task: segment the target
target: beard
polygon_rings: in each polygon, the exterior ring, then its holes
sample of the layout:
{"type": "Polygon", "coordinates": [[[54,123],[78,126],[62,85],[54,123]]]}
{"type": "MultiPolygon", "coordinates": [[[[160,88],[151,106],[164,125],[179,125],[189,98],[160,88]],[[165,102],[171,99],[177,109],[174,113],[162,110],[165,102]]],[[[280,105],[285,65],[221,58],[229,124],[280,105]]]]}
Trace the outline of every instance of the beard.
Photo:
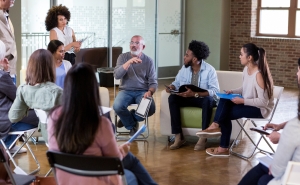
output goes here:
{"type": "Polygon", "coordinates": [[[136,51],[131,51],[131,54],[137,56],[142,52],[138,50],[136,51]]]}
{"type": "Polygon", "coordinates": [[[187,67],[191,66],[192,62],[192,60],[190,61],[186,64],[185,63],[185,68],[189,68],[187,67]]]}

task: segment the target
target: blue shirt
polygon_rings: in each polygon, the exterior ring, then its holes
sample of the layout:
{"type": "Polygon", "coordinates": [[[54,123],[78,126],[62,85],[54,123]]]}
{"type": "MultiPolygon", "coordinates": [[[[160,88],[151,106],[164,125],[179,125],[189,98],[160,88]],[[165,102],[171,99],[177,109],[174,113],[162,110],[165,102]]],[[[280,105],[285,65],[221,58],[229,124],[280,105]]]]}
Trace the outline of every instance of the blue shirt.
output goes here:
{"type": "MultiPolygon", "coordinates": [[[[213,96],[212,97],[216,96],[216,93],[219,92],[219,85],[217,76],[216,71],[214,67],[202,60],[198,82],[198,87],[208,90],[209,96],[213,96]]],[[[176,90],[178,90],[180,86],[187,84],[192,84],[191,80],[192,78],[192,70],[191,66],[187,67],[187,68],[183,65],[179,72],[176,76],[175,81],[171,84],[175,86],[176,90]]]]}
{"type": "Polygon", "coordinates": [[[55,81],[56,85],[57,85],[62,88],[64,87],[64,81],[66,74],[64,65],[63,63],[58,67],[56,67],[56,83],[55,81]]]}

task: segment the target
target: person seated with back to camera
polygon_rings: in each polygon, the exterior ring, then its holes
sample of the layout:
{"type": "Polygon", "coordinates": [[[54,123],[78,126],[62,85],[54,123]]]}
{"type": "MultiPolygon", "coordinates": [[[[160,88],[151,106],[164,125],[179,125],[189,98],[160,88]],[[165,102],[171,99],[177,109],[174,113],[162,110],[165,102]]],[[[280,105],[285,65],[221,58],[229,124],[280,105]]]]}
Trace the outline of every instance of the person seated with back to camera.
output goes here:
{"type": "MultiPolygon", "coordinates": [[[[48,113],[52,108],[60,103],[61,98],[63,91],[60,87],[55,84],[55,68],[54,59],[50,51],[43,49],[38,49],[32,53],[29,59],[26,72],[26,84],[20,85],[17,90],[16,97],[9,111],[8,117],[12,123],[16,123],[22,119],[28,114],[28,109],[40,109],[48,113]]],[[[45,124],[41,124],[40,126],[43,138],[47,143],[47,127],[45,124]]]]}
{"type": "MultiPolygon", "coordinates": [[[[117,146],[111,122],[104,116],[102,114],[102,110],[98,108],[101,106],[98,85],[92,66],[86,63],[77,63],[69,71],[66,77],[64,85],[64,92],[61,105],[53,108],[49,114],[48,125],[48,132],[49,150],[58,151],[71,154],[116,157],[121,158],[125,169],[125,174],[128,184],[137,185],[157,185],[140,162],[133,154],[129,152],[129,143],[127,143],[117,146]]],[[[57,169],[56,177],[59,184],[70,184],[74,185],[89,184],[121,184],[120,179],[115,176],[87,177],[71,174],[57,169]]]]}
{"type": "MultiPolygon", "coordinates": [[[[178,90],[180,86],[187,84],[192,84],[208,91],[204,92],[194,92],[190,89],[186,87],[187,91],[181,93],[171,94],[168,99],[169,103],[170,114],[171,120],[172,134],[175,134],[175,142],[170,147],[171,150],[176,149],[182,146],[185,142],[184,137],[182,131],[181,122],[180,107],[197,107],[202,108],[202,130],[206,129],[209,125],[212,114],[212,110],[215,105],[216,107],[216,101],[214,98],[219,90],[219,85],[217,76],[216,71],[213,66],[204,61],[208,57],[210,52],[208,46],[204,42],[193,40],[189,45],[188,49],[184,57],[184,64],[177,75],[174,82],[166,88],[166,92],[170,93],[170,89],[174,90],[178,90]]],[[[194,148],[194,150],[204,150],[205,148],[206,138],[200,138],[194,148]]]]}
{"type": "Polygon", "coordinates": [[[64,48],[64,44],[61,41],[57,40],[51,40],[48,45],[47,49],[51,52],[53,56],[55,61],[56,71],[56,79],[55,84],[62,88],[63,88],[64,84],[64,80],[66,75],[68,71],[72,66],[72,65],[69,61],[65,60],[64,59],[65,52],[64,48]]]}
{"type": "Polygon", "coordinates": [[[240,88],[232,90],[227,90],[226,93],[242,94],[243,98],[237,97],[230,99],[226,99],[220,98],[214,119],[214,122],[205,130],[195,133],[200,137],[204,138],[221,136],[220,142],[220,146],[216,148],[207,148],[206,153],[213,156],[230,156],[228,148],[229,148],[232,126],[231,120],[235,120],[243,117],[250,118],[267,118],[271,112],[274,106],[273,87],[273,82],[266,58],[266,53],[264,49],[258,47],[252,43],[244,44],[240,51],[240,61],[243,66],[245,66],[243,72],[243,84],[240,88]]]}
{"type": "MultiPolygon", "coordinates": [[[[269,167],[267,167],[260,163],[251,169],[241,180],[238,185],[282,185],[282,179],[289,161],[300,162],[300,139],[299,135],[300,131],[300,93],[299,91],[298,100],[298,104],[297,117],[287,122],[277,125],[273,124],[267,125],[264,127],[273,128],[277,130],[284,128],[283,129],[282,135],[277,132],[272,136],[275,142],[271,141],[274,143],[279,142],[275,153],[272,161],[269,167]]],[[[298,86],[300,83],[300,58],[298,64],[298,70],[297,74],[298,78],[298,86]]]]}
{"type": "MultiPolygon", "coordinates": [[[[152,97],[156,90],[157,86],[156,74],[154,65],[153,60],[142,52],[145,48],[145,42],[142,36],[136,35],[131,38],[130,45],[130,52],[122,54],[118,57],[116,66],[114,70],[114,75],[115,79],[120,79],[119,91],[114,101],[113,108],[120,119],[117,124],[118,127],[123,127],[124,125],[126,129],[130,131],[130,136],[134,135],[138,129],[139,125],[138,121],[143,121],[143,118],[135,114],[135,110],[128,111],[127,107],[131,104],[139,104],[142,98],[152,97]]],[[[149,109],[148,116],[154,115],[155,111],[155,104],[153,99],[149,109]]]]}
{"type": "MultiPolygon", "coordinates": [[[[16,131],[22,131],[31,129],[37,127],[39,122],[37,117],[35,113],[32,109],[28,111],[28,116],[24,117],[17,122],[13,123],[9,121],[8,114],[9,110],[12,106],[13,102],[16,98],[16,93],[17,89],[13,82],[9,73],[9,61],[5,56],[6,48],[4,44],[0,39],[0,138],[2,138],[7,148],[9,149],[12,154],[20,148],[16,145],[9,148],[14,141],[17,137],[17,135],[8,135],[9,132],[16,131]]],[[[27,151],[26,148],[22,148],[18,153],[23,153],[27,151]]]]}

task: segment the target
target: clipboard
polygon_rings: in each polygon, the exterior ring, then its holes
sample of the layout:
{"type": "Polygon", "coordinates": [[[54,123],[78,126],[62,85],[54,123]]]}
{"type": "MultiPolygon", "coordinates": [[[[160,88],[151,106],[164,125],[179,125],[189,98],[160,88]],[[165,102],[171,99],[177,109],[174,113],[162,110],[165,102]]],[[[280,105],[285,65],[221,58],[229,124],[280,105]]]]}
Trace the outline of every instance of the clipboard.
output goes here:
{"type": "Polygon", "coordinates": [[[148,98],[142,98],[135,112],[136,114],[137,115],[143,118],[145,118],[148,114],[149,109],[152,101],[152,98],[150,97],[146,97],[148,98]]]}
{"type": "Polygon", "coordinates": [[[134,140],[141,134],[144,132],[145,132],[147,126],[146,125],[145,123],[143,126],[139,128],[139,130],[125,143],[130,143],[134,140]]]}
{"type": "Polygon", "coordinates": [[[224,99],[230,99],[230,100],[236,97],[243,98],[240,94],[232,94],[220,93],[216,93],[217,96],[224,99]]]}

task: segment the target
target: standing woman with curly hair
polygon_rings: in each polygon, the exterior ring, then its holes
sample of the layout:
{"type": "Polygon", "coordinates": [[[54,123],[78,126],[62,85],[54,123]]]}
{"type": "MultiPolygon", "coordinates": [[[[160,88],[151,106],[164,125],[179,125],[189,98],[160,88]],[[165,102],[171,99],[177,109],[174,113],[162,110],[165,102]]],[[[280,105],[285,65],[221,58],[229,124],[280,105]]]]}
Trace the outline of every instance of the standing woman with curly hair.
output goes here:
{"type": "Polygon", "coordinates": [[[76,56],[74,52],[78,52],[79,51],[81,46],[81,42],[77,41],[74,33],[73,29],[68,26],[68,22],[70,21],[70,13],[69,9],[65,6],[60,5],[58,6],[54,6],[48,11],[47,16],[45,22],[46,30],[51,32],[50,33],[50,41],[53,40],[59,40],[64,43],[66,53],[64,59],[70,61],[72,65],[74,65],[76,56]]]}
{"type": "Polygon", "coordinates": [[[243,84],[240,88],[232,90],[226,90],[226,93],[231,94],[229,93],[241,94],[243,98],[236,97],[232,99],[220,99],[213,122],[208,129],[197,132],[197,136],[204,138],[211,137],[221,136],[220,142],[220,146],[216,148],[207,148],[206,153],[212,156],[229,156],[229,146],[232,127],[231,119],[232,120],[238,119],[243,117],[252,118],[267,118],[271,112],[274,106],[273,97],[273,82],[266,58],[266,53],[264,49],[258,47],[252,43],[248,43],[241,48],[239,57],[242,65],[245,66],[243,72],[243,84]]]}

